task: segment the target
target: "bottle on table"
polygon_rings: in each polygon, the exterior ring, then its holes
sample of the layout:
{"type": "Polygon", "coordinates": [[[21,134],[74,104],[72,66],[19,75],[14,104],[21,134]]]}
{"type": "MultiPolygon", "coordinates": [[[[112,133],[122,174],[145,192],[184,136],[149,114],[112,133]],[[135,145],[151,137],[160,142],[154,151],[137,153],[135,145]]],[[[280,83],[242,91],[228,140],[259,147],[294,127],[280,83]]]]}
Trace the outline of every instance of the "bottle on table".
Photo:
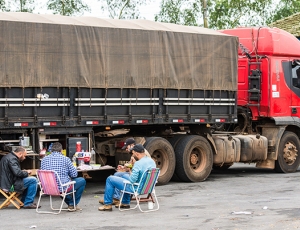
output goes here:
{"type": "Polygon", "coordinates": [[[77,167],[77,165],[76,158],[75,153],[72,158],[72,162],[75,167],[77,167]]]}
{"type": "Polygon", "coordinates": [[[81,147],[82,149],[81,144],[81,143],[79,140],[76,144],[76,152],[81,152],[81,147]]]}
{"type": "Polygon", "coordinates": [[[96,154],[93,148],[92,147],[90,159],[90,164],[96,164],[96,154]]]}

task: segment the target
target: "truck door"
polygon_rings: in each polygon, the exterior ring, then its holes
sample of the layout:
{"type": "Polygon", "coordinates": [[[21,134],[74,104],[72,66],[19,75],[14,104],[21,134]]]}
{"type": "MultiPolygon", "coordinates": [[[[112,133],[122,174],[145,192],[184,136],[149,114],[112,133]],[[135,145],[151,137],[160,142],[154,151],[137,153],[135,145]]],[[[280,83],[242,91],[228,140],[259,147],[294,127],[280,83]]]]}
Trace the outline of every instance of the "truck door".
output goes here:
{"type": "Polygon", "coordinates": [[[285,80],[288,86],[291,91],[291,101],[290,112],[291,116],[298,117],[300,117],[300,61],[296,62],[293,60],[289,61],[291,62],[283,62],[283,68],[285,80]]]}

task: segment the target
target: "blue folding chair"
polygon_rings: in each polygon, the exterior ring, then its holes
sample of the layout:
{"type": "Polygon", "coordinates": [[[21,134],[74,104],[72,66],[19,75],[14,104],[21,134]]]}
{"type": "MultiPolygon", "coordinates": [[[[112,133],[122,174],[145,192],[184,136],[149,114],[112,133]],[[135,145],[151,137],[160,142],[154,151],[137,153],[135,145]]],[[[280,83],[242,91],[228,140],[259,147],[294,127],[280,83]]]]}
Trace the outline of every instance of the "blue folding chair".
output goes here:
{"type": "Polygon", "coordinates": [[[160,172],[160,168],[151,168],[153,169],[149,169],[144,172],[139,183],[133,183],[133,184],[128,181],[124,181],[124,187],[122,191],[121,189],[121,195],[119,207],[119,210],[122,211],[139,208],[141,212],[147,212],[156,211],[159,209],[159,205],[155,191],[155,187],[160,172]],[[142,209],[140,205],[141,200],[143,195],[148,195],[148,197],[150,193],[153,199],[154,197],[154,203],[155,209],[143,210],[142,209]],[[126,209],[121,209],[120,206],[122,204],[122,200],[124,196],[124,194],[128,194],[132,196],[136,200],[137,204],[132,208],[126,209]],[[131,188],[132,192],[126,191],[126,188],[131,188]]]}

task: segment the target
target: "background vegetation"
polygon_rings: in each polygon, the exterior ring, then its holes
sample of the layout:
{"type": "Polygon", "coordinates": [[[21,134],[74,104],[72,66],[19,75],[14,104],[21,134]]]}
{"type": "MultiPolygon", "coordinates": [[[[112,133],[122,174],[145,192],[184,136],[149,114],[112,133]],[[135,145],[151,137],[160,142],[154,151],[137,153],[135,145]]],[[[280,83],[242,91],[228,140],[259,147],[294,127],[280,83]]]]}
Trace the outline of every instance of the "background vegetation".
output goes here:
{"type": "MultiPolygon", "coordinates": [[[[160,9],[159,13],[153,16],[153,20],[163,22],[168,22],[185,25],[199,26],[203,26],[215,29],[221,29],[232,28],[240,26],[263,26],[296,13],[300,11],[300,0],[160,0],[160,9]]],[[[81,15],[91,10],[91,6],[88,4],[89,0],[0,0],[0,11],[7,12],[11,11],[20,12],[27,12],[32,13],[38,5],[51,13],[69,16],[81,15]]],[[[98,0],[99,6],[99,11],[112,18],[127,19],[132,19],[143,18],[139,10],[141,6],[146,5],[157,0],[98,0]]]]}

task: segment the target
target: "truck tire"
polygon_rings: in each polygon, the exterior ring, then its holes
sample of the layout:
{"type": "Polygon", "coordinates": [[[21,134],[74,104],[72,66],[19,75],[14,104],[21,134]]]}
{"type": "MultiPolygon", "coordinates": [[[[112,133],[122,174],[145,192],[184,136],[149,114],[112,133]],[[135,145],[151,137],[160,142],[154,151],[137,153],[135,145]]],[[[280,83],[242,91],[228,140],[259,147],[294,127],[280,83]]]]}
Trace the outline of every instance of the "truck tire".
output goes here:
{"type": "MultiPolygon", "coordinates": [[[[172,138],[168,139],[168,140],[172,146],[174,150],[181,139],[186,136],[185,134],[181,135],[183,134],[176,134],[178,135],[174,135],[172,138]]],[[[176,169],[175,167],[175,171],[171,179],[171,181],[177,182],[181,182],[181,180],[176,174],[176,169]]]]}
{"type": "Polygon", "coordinates": [[[148,151],[150,154],[152,158],[156,163],[157,168],[160,168],[160,174],[158,180],[158,185],[163,185],[168,183],[174,174],[176,161],[175,158],[175,154],[173,149],[171,145],[166,139],[158,137],[149,137],[151,138],[146,138],[146,142],[145,142],[144,146],[148,151]]]}
{"type": "Polygon", "coordinates": [[[187,136],[181,139],[177,145],[175,150],[176,160],[176,167],[175,171],[177,176],[183,181],[190,182],[200,182],[205,180],[210,174],[212,169],[213,163],[213,153],[210,145],[208,141],[204,137],[192,135],[193,136],[187,136]]]}
{"type": "Polygon", "coordinates": [[[294,172],[298,169],[300,162],[300,155],[299,157],[300,151],[300,142],[298,137],[295,133],[287,131],[285,131],[280,141],[278,151],[278,156],[276,161],[275,162],[275,170],[276,172],[285,173],[290,173],[294,172]]]}
{"type": "Polygon", "coordinates": [[[174,135],[172,138],[168,139],[167,139],[173,147],[175,150],[175,148],[180,140],[184,137],[188,136],[184,134],[176,134],[178,135],[174,135]]]}

